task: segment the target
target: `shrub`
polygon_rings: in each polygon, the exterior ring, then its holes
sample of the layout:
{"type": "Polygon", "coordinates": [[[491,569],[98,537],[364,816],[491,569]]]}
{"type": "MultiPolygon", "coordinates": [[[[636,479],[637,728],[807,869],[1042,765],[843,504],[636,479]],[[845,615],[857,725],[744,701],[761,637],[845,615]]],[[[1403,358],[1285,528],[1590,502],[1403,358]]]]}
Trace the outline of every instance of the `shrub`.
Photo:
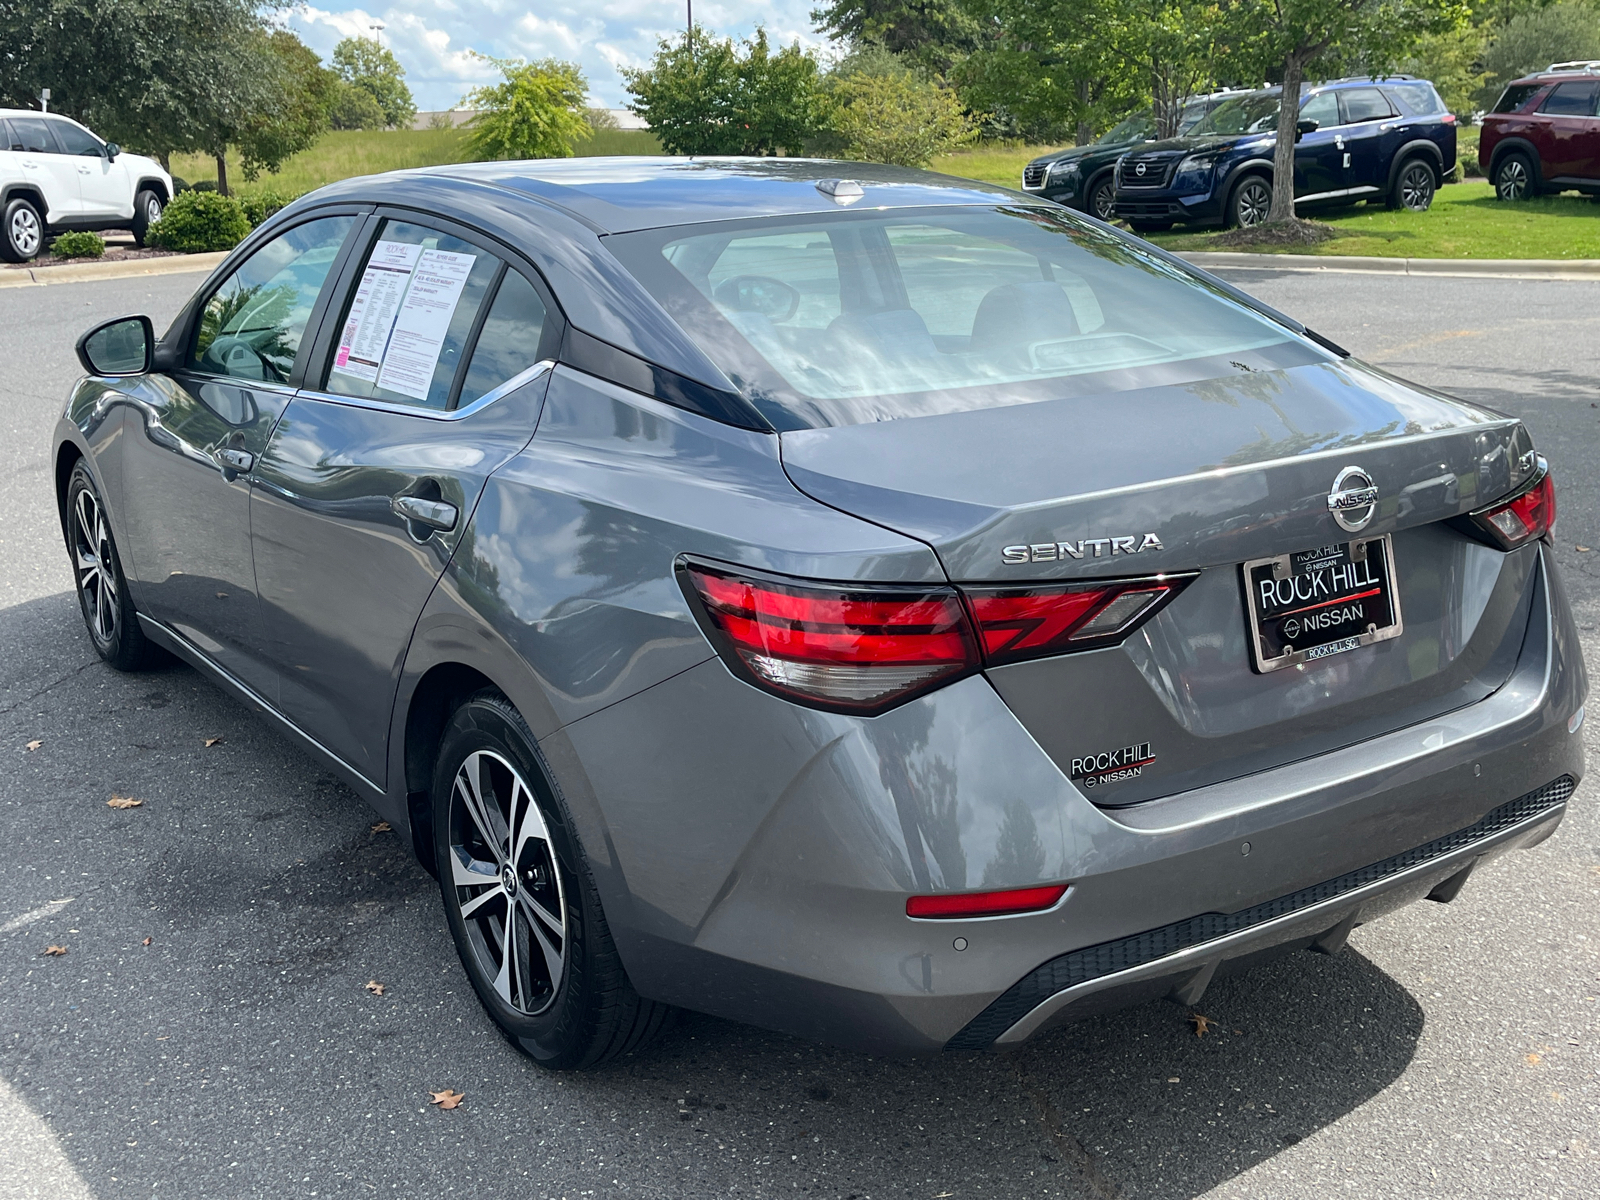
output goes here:
{"type": "Polygon", "coordinates": [[[242,194],[238,198],[241,207],[252,228],[260,225],[274,214],[298,198],[298,194],[288,195],[269,189],[242,194]]]}
{"type": "Polygon", "coordinates": [[[331,127],[337,130],[377,130],[385,127],[385,119],[383,109],[369,91],[341,80],[335,94],[330,114],[331,127]]]}
{"type": "Polygon", "coordinates": [[[69,231],[61,234],[55,238],[51,248],[52,253],[58,257],[67,258],[99,258],[104,254],[105,243],[96,233],[84,231],[69,231]]]}
{"type": "Polygon", "coordinates": [[[188,190],[196,192],[213,192],[217,191],[217,182],[214,180],[202,180],[192,184],[188,190]]]}
{"type": "Polygon", "coordinates": [[[923,167],[934,157],[966,144],[976,134],[973,124],[952,92],[908,73],[879,75],[859,74],[840,81],[832,90],[835,106],[830,126],[844,140],[846,158],[912,167],[923,167]]]}
{"type": "Polygon", "coordinates": [[[174,194],[183,192],[191,189],[191,184],[186,180],[173,174],[172,178],[174,194]]]}
{"type": "Polygon", "coordinates": [[[233,198],[196,188],[173,197],[158,221],[150,226],[147,239],[151,244],[185,253],[192,253],[232,249],[250,231],[251,225],[238,201],[233,198]]]}
{"type": "Polygon", "coordinates": [[[550,58],[529,63],[518,59],[496,59],[478,56],[501,70],[505,82],[473,89],[464,100],[466,106],[478,110],[468,124],[470,151],[478,161],[572,157],[574,144],[589,137],[592,131],[583,114],[587,87],[578,65],[550,58]]]}

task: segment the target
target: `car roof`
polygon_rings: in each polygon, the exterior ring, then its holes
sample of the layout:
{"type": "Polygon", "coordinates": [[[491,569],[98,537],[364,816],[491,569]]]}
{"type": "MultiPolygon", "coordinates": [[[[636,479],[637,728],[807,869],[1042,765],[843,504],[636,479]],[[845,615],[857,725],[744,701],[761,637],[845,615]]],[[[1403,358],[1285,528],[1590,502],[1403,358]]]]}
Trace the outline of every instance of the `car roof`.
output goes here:
{"type": "MultiPolygon", "coordinates": [[[[859,210],[953,205],[1038,204],[1038,199],[999,186],[912,169],[852,162],[786,158],[689,158],[622,156],[457,164],[398,172],[380,178],[435,179],[494,186],[561,208],[602,234],[740,218],[832,213],[848,208],[859,210]],[[860,184],[860,199],[836,198],[816,186],[827,180],[848,180],[860,184]]],[[[319,190],[319,201],[350,193],[352,198],[372,199],[376,177],[365,177],[319,190]]]]}
{"type": "Polygon", "coordinates": [[[1544,84],[1576,79],[1592,78],[1600,74],[1600,60],[1552,64],[1543,70],[1531,72],[1510,82],[1507,86],[1527,84],[1544,84]]]}

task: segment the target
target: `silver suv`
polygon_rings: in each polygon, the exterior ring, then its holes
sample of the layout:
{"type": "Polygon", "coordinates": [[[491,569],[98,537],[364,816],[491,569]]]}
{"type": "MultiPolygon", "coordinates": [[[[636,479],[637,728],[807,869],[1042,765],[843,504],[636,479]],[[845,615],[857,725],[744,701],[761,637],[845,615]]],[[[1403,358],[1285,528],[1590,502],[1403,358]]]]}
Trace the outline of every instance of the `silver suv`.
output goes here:
{"type": "Polygon", "coordinates": [[[44,248],[48,235],[67,230],[131,229],[139,245],[173,193],[172,177],[153,159],[123,152],[67,117],[26,110],[0,109],[0,258],[12,262],[30,261],[44,248]]]}

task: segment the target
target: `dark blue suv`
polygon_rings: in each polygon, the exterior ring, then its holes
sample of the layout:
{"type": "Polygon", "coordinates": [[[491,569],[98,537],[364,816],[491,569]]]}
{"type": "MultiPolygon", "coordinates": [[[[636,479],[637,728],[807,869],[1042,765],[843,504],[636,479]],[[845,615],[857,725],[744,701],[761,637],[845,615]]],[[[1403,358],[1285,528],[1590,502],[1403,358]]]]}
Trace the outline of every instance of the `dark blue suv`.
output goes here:
{"type": "MultiPolygon", "coordinates": [[[[1307,86],[1303,91],[1295,163],[1295,190],[1298,203],[1336,206],[1383,199],[1389,207],[1426,211],[1437,189],[1456,163],[1456,123],[1430,82],[1399,75],[1376,80],[1360,77],[1307,86]]],[[[1275,184],[1272,165],[1281,88],[1252,92],[1223,103],[1185,137],[1143,145],[1118,160],[1114,212],[1137,232],[1160,232],[1179,222],[1248,227],[1266,220],[1275,184]]]]}

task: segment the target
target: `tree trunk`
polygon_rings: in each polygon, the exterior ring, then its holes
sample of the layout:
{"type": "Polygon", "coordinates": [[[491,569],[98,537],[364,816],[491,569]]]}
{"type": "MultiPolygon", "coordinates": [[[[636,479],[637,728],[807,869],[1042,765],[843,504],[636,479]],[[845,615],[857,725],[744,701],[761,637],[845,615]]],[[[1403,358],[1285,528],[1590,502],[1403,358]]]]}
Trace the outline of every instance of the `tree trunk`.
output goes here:
{"type": "Polygon", "coordinates": [[[170,151],[161,151],[156,156],[163,170],[169,174],[171,173],[170,160],[170,151]]]}
{"type": "Polygon", "coordinates": [[[1268,215],[1269,222],[1295,219],[1294,176],[1297,126],[1300,112],[1300,93],[1304,72],[1304,61],[1296,52],[1285,57],[1280,109],[1274,157],[1273,200],[1268,215]]]}
{"type": "Polygon", "coordinates": [[[1080,146],[1088,144],[1093,139],[1094,131],[1089,115],[1090,101],[1090,81],[1086,78],[1081,78],[1077,81],[1078,103],[1078,115],[1075,144],[1080,146]]]}
{"type": "Polygon", "coordinates": [[[228,182],[226,158],[224,153],[214,155],[217,171],[217,190],[219,194],[226,196],[230,194],[228,182]]]}

